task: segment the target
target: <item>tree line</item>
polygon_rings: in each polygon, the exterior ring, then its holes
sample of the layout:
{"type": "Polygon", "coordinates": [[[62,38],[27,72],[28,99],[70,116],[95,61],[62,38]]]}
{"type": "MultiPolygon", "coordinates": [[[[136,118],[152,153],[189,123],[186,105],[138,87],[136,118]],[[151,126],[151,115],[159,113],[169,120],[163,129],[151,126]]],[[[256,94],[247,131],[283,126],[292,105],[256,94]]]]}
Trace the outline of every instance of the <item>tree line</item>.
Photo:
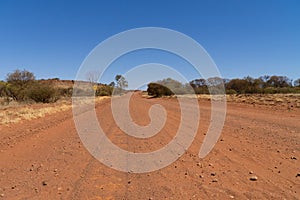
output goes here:
{"type": "Polygon", "coordinates": [[[0,97],[6,98],[8,103],[12,100],[19,101],[32,101],[36,102],[49,103],[57,101],[59,98],[59,91],[50,85],[42,83],[36,80],[33,73],[26,70],[15,70],[14,72],[7,75],[6,82],[0,80],[0,97]]]}
{"type": "MultiPolygon", "coordinates": [[[[264,94],[287,93],[300,93],[300,78],[294,81],[285,76],[270,76],[266,75],[258,78],[253,78],[249,76],[241,79],[225,79],[218,77],[214,77],[206,79],[201,78],[193,80],[188,83],[184,84],[176,80],[169,78],[154,82],[148,84],[147,90],[148,94],[157,97],[164,96],[168,96],[176,94],[190,94],[194,93],[199,94],[216,94],[225,92],[228,94],[264,94]]],[[[22,101],[30,101],[46,103],[55,102],[61,97],[71,97],[73,93],[73,87],[65,88],[58,88],[46,82],[36,79],[33,73],[26,70],[15,70],[14,72],[7,74],[6,81],[0,81],[0,97],[5,98],[9,101],[11,100],[22,101]]],[[[127,80],[121,75],[115,75],[115,81],[107,85],[98,83],[95,78],[87,80],[93,87],[94,96],[111,96],[113,93],[122,95],[121,94],[125,93],[128,86],[127,80]]],[[[89,95],[91,90],[86,91],[78,89],[77,92],[84,96],[89,95]]]]}
{"type": "Polygon", "coordinates": [[[266,75],[258,78],[253,78],[249,76],[241,79],[237,78],[233,79],[225,79],[218,77],[214,77],[206,79],[201,78],[190,81],[188,84],[183,84],[173,79],[169,78],[148,84],[148,90],[149,95],[158,96],[167,96],[175,94],[188,94],[192,93],[201,94],[214,94],[223,93],[220,91],[224,91],[228,94],[264,94],[287,93],[300,93],[300,78],[294,81],[285,76],[270,76],[266,75]],[[193,91],[190,91],[192,87],[193,91]]]}
{"type": "MultiPolygon", "coordinates": [[[[56,87],[50,82],[55,81],[61,81],[57,78],[45,80],[36,80],[35,76],[32,72],[25,70],[16,70],[13,72],[6,75],[6,81],[0,81],[0,97],[5,100],[6,104],[13,100],[15,101],[22,102],[52,103],[63,97],[71,97],[73,94],[73,85],[66,88],[64,87],[56,87]]],[[[121,94],[125,92],[125,88],[128,87],[128,83],[122,75],[115,75],[115,82],[111,82],[109,85],[105,84],[97,83],[97,79],[96,74],[89,73],[87,81],[85,82],[88,87],[84,88],[76,88],[76,96],[88,96],[92,95],[99,96],[111,96],[114,90],[114,94],[121,94]]]]}
{"type": "Polygon", "coordinates": [[[300,93],[300,78],[294,81],[285,76],[275,76],[277,75],[270,76],[266,75],[258,78],[254,78],[249,76],[245,77],[242,79],[237,78],[233,79],[222,79],[217,77],[213,78],[206,79],[196,79],[190,82],[190,84],[194,89],[197,94],[204,94],[208,93],[207,86],[217,86],[223,84],[225,88],[226,94],[264,94],[287,93],[300,93]]]}

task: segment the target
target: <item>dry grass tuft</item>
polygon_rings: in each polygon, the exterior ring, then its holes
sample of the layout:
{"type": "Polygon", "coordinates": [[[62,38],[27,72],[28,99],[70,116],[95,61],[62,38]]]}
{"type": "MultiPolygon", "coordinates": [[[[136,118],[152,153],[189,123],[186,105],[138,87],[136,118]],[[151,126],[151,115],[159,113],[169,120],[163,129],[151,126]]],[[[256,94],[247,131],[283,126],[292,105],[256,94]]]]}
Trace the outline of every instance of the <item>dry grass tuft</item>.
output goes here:
{"type": "MultiPolygon", "coordinates": [[[[68,100],[62,100],[58,102],[49,104],[34,104],[30,105],[18,104],[8,106],[4,106],[0,107],[0,124],[4,125],[21,122],[21,121],[26,120],[30,120],[44,117],[44,116],[64,111],[68,110],[72,108],[72,103],[70,99],[68,100]]],[[[95,100],[96,103],[101,101],[103,99],[108,98],[110,97],[97,97],[95,100]]]]}
{"type": "Polygon", "coordinates": [[[48,114],[51,114],[67,110],[71,108],[71,104],[60,104],[56,105],[52,104],[50,104],[46,106],[41,105],[41,107],[34,106],[24,106],[26,107],[20,106],[7,108],[1,111],[0,114],[0,124],[6,124],[17,123],[23,120],[29,120],[43,117],[48,114]]]}

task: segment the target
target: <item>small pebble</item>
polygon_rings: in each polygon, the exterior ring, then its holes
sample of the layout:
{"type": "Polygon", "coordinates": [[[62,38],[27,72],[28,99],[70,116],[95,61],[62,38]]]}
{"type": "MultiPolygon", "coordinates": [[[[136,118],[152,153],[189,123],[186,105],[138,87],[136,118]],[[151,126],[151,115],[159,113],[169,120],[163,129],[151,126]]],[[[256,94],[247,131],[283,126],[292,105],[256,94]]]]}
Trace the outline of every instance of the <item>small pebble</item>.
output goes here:
{"type": "Polygon", "coordinates": [[[4,196],[3,192],[1,195],[0,193],[0,197],[4,197],[4,196]]]}
{"type": "Polygon", "coordinates": [[[253,171],[249,171],[249,174],[253,174],[253,171]]]}
{"type": "Polygon", "coordinates": [[[43,186],[47,186],[48,185],[47,181],[43,181],[42,184],[43,186]]]}
{"type": "Polygon", "coordinates": [[[218,179],[213,179],[212,182],[218,182],[218,179]]]}
{"type": "Polygon", "coordinates": [[[300,173],[299,172],[296,176],[296,177],[300,177],[300,173]]]}
{"type": "Polygon", "coordinates": [[[214,171],[212,174],[211,172],[211,176],[215,176],[216,174],[214,171]]]}
{"type": "Polygon", "coordinates": [[[258,177],[257,176],[254,176],[250,177],[250,180],[253,181],[257,181],[258,179],[258,177]]]}
{"type": "Polygon", "coordinates": [[[293,156],[290,158],[293,160],[297,160],[297,158],[293,156]]]}

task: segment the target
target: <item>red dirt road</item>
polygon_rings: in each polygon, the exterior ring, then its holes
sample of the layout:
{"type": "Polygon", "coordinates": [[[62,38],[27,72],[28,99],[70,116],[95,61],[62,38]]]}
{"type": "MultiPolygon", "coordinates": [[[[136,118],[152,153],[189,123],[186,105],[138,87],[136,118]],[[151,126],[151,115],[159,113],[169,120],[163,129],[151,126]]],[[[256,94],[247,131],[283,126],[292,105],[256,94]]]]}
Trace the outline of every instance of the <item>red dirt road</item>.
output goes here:
{"type": "MultiPolygon", "coordinates": [[[[196,138],[191,146],[184,155],[175,162],[167,167],[151,173],[138,174],[119,172],[104,165],[92,157],[82,144],[76,131],[71,110],[29,121],[9,126],[0,126],[0,199],[105,199],[252,199],[300,199],[300,168],[300,109],[294,109],[290,110],[281,108],[228,103],[226,122],[220,139],[213,150],[208,156],[203,159],[198,158],[198,153],[210,121],[210,103],[206,101],[199,101],[201,114],[200,125],[196,138]],[[256,182],[249,179],[253,176],[257,176],[256,182]]],[[[160,133],[149,139],[137,139],[126,135],[115,125],[110,108],[110,99],[105,99],[96,106],[99,121],[103,129],[112,142],[124,149],[134,152],[148,152],[159,149],[172,140],[180,122],[180,109],[176,99],[147,99],[135,94],[131,102],[131,114],[134,121],[142,126],[149,123],[148,111],[152,104],[161,104],[167,109],[168,117],[165,126],[160,133]]]]}

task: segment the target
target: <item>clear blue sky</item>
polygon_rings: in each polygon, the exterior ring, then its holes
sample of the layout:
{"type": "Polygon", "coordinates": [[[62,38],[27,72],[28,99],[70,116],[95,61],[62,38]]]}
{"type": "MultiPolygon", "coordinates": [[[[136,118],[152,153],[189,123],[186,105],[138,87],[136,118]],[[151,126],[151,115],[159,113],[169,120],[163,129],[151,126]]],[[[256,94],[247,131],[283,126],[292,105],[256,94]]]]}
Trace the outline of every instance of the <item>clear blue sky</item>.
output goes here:
{"type": "MultiPolygon", "coordinates": [[[[106,1],[92,1],[38,0],[34,1],[30,0],[0,0],[0,80],[5,79],[6,74],[16,69],[26,69],[35,73],[38,78],[47,78],[74,79],[77,71],[83,60],[94,47],[102,41],[115,34],[129,29],[149,26],[170,28],[181,32],[193,38],[203,46],[214,60],[224,78],[243,77],[249,75],[255,77],[267,74],[272,75],[285,75],[293,79],[300,78],[300,0],[264,0],[252,1],[239,0],[177,1],[170,0],[106,1]]],[[[125,69],[116,69],[110,72],[112,77],[117,73],[125,69]]]]}

